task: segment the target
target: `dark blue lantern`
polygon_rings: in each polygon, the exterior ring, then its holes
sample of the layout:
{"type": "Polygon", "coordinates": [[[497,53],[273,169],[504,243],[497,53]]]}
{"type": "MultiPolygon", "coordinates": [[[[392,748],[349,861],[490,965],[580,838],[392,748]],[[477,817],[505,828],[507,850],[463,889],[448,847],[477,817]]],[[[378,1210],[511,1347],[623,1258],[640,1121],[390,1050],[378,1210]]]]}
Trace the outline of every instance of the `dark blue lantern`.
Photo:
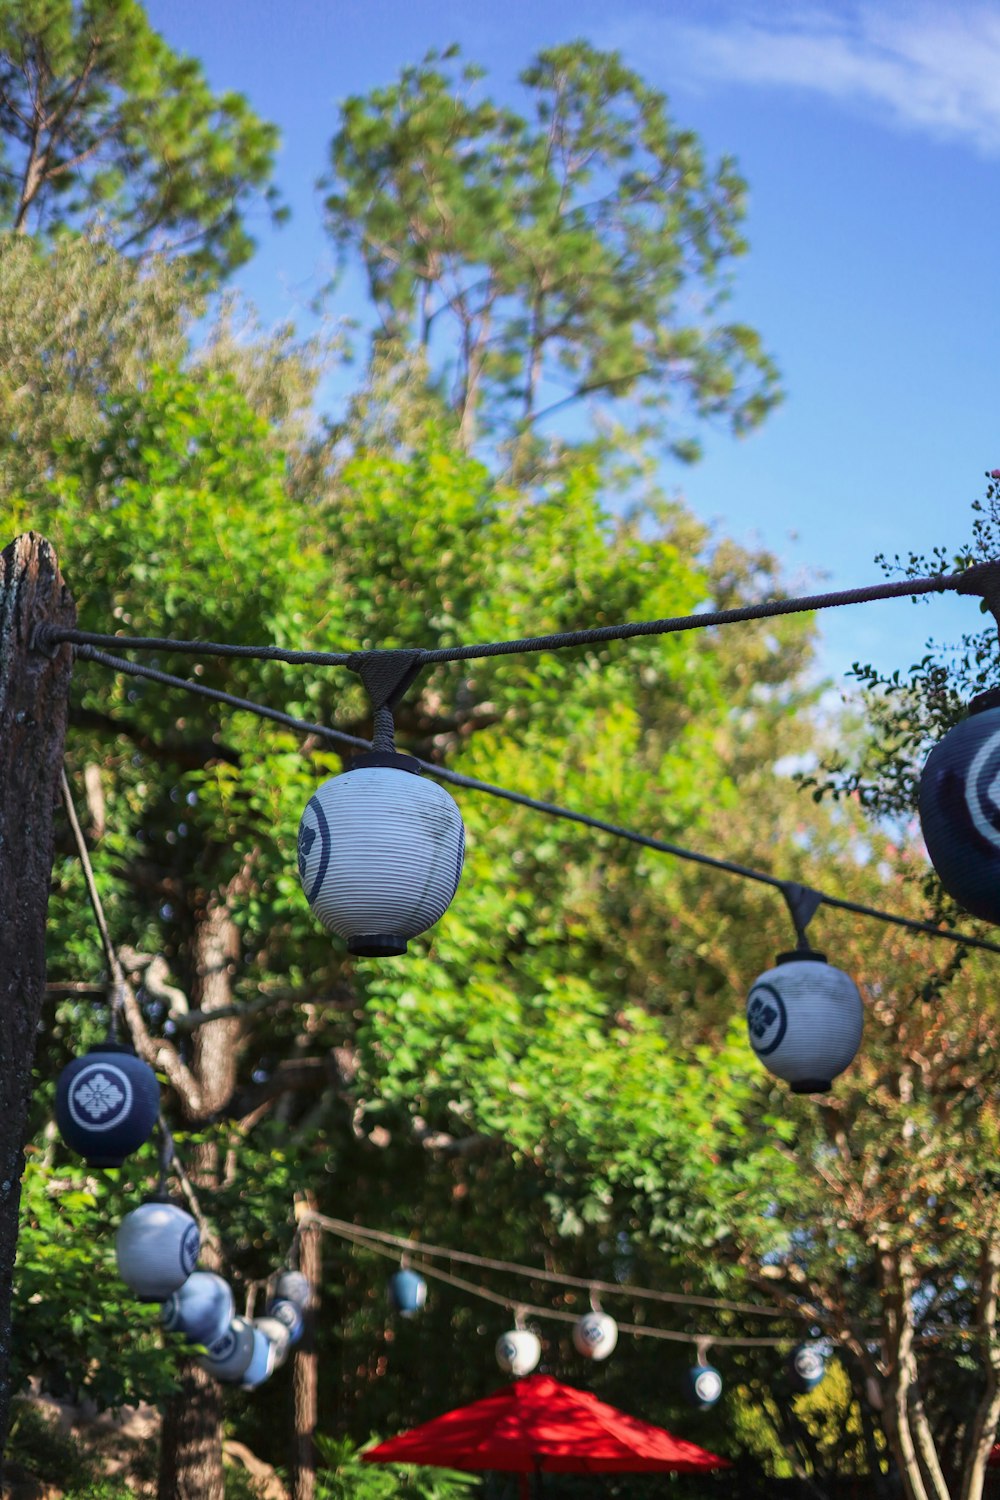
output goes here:
{"type": "Polygon", "coordinates": [[[722,1378],[718,1370],[706,1363],[700,1362],[687,1371],[685,1377],[685,1394],[690,1403],[701,1410],[706,1411],[713,1407],[720,1398],[723,1387],[722,1378]]]}
{"type": "Polygon", "coordinates": [[[64,1143],[85,1158],[89,1166],[102,1168],[117,1167],[149,1139],[159,1112],[160,1094],[154,1070],[129,1047],[110,1040],[105,1040],[68,1064],[59,1075],[56,1097],[56,1120],[64,1143]]]}
{"type": "Polygon", "coordinates": [[[801,1344],[795,1348],[789,1358],[787,1367],[789,1380],[793,1388],[800,1393],[808,1393],[817,1387],[824,1378],[826,1371],[825,1357],[821,1348],[810,1344],[801,1344]]]}
{"type": "Polygon", "coordinates": [[[424,1278],[409,1269],[402,1269],[390,1279],[388,1293],[391,1307],[404,1318],[414,1317],[423,1307],[426,1301],[427,1287],[424,1278]]]}
{"type": "Polygon", "coordinates": [[[929,856],[944,889],[971,914],[1000,925],[1000,691],[993,690],[972,700],[968,717],[951,729],[930,753],[921,775],[919,794],[919,817],[929,856]]]}

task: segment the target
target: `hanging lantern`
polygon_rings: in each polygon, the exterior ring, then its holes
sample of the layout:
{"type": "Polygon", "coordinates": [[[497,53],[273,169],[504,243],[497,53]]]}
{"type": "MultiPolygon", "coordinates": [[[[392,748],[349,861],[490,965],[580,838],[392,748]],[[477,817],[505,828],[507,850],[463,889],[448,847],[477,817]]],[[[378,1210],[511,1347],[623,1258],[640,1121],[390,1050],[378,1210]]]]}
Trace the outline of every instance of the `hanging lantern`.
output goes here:
{"type": "Polygon", "coordinates": [[[285,1362],[291,1345],[291,1341],[289,1328],[280,1320],[268,1314],[253,1320],[255,1329],[264,1335],[272,1345],[274,1350],[274,1358],[272,1368],[278,1368],[285,1362]]]}
{"type": "Polygon", "coordinates": [[[717,1369],[707,1363],[700,1361],[686,1372],[684,1385],[686,1396],[689,1402],[700,1410],[707,1411],[716,1404],[722,1394],[723,1380],[717,1369]]]}
{"type": "Polygon", "coordinates": [[[116,1234],[116,1255],[119,1275],[141,1302],[161,1302],[181,1287],[194,1270],[200,1248],[200,1233],[195,1219],[182,1208],[169,1202],[152,1200],[142,1204],[124,1217],[116,1234]]]}
{"type": "Polygon", "coordinates": [[[270,1301],[267,1307],[267,1316],[280,1322],[288,1331],[290,1343],[294,1345],[301,1339],[304,1327],[302,1311],[296,1303],[287,1298],[275,1298],[270,1301]]]}
{"type": "Polygon", "coordinates": [[[863,1007],[858,989],[847,974],[827,963],[822,954],[806,949],[777,956],[777,966],[759,976],[749,994],[746,1013],[751,1047],[772,1074],[788,1082],[794,1094],[824,1093],[831,1088],[833,1079],[851,1064],[860,1044],[863,1026],[863,1007]]]}
{"type": "Polygon", "coordinates": [[[518,1378],[525,1376],[535,1369],[541,1357],[541,1344],[539,1338],[530,1330],[522,1328],[515,1328],[501,1335],[495,1346],[496,1359],[501,1370],[518,1378]]]}
{"type": "Polygon", "coordinates": [[[159,1110],[159,1088],[153,1068],[139,1058],[131,1047],[107,1039],[69,1063],[60,1073],[56,1093],[56,1119],[63,1141],[94,1167],[105,1168],[118,1167],[150,1138],[159,1110]]]}
{"type": "Polygon", "coordinates": [[[457,889],[464,858],[464,826],[456,803],[442,787],[420,776],[417,761],[394,752],[376,752],[358,757],[349,771],[322,783],[305,808],[298,834],[298,870],[307,899],[320,923],[346,940],[350,953],[374,958],[405,954],[408,940],[435,924],[451,903],[457,889]]]}
{"type": "Polygon", "coordinates": [[[183,1334],[190,1342],[202,1345],[209,1350],[224,1337],[234,1316],[234,1305],[232,1292],[227,1282],[214,1272],[194,1271],[181,1287],[164,1302],[161,1312],[161,1320],[166,1330],[183,1334]]]}
{"type": "Polygon", "coordinates": [[[427,1287],[424,1278],[411,1270],[403,1268],[392,1276],[389,1283],[388,1292],[390,1304],[399,1315],[405,1318],[413,1317],[426,1305],[427,1287]]]}
{"type": "Polygon", "coordinates": [[[826,1362],[821,1348],[810,1344],[801,1344],[795,1348],[789,1358],[787,1368],[789,1379],[794,1389],[801,1393],[808,1393],[821,1383],[826,1373],[826,1362]]]}
{"type": "Polygon", "coordinates": [[[303,1312],[308,1309],[311,1301],[311,1290],[308,1278],[301,1271],[285,1270],[278,1277],[276,1283],[276,1298],[291,1301],[303,1312]]]}
{"type": "Polygon", "coordinates": [[[253,1345],[251,1358],[240,1383],[242,1388],[248,1390],[254,1389],[268,1379],[275,1369],[275,1344],[257,1327],[253,1325],[253,1345]]]}
{"type": "Polygon", "coordinates": [[[971,914],[993,923],[1000,923],[1000,693],[995,691],[982,694],[970,704],[969,716],[947,732],[931,752],[921,774],[919,790],[919,815],[927,852],[945,891],[971,914]]]}
{"type": "Polygon", "coordinates": [[[572,1339],[577,1352],[586,1358],[601,1361],[610,1356],[616,1346],[618,1337],[618,1328],[614,1319],[600,1310],[592,1310],[578,1319],[573,1326],[572,1339]]]}
{"type": "Polygon", "coordinates": [[[240,1316],[234,1316],[224,1334],[210,1346],[207,1353],[199,1358],[199,1365],[217,1380],[224,1383],[238,1383],[244,1379],[254,1352],[254,1328],[248,1320],[240,1316]]]}

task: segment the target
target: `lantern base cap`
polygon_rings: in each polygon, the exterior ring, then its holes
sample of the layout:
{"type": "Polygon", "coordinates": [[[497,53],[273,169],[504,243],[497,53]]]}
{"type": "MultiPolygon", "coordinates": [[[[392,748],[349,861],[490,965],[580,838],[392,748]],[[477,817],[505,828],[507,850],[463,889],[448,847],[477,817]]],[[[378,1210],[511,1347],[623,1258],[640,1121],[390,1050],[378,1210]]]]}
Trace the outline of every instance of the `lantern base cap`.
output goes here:
{"type": "Polygon", "coordinates": [[[832,1087],[832,1080],[819,1080],[805,1079],[790,1083],[790,1089],[793,1094],[802,1095],[820,1094],[829,1092],[832,1087]]]}
{"type": "Polygon", "coordinates": [[[793,962],[810,961],[824,963],[828,962],[825,955],[813,949],[798,949],[777,955],[775,964],[780,965],[793,962]]]}
{"type": "Polygon", "coordinates": [[[356,756],[347,768],[347,772],[371,768],[384,768],[398,770],[417,775],[421,774],[420,762],[416,758],[394,751],[371,751],[356,756]]]}
{"type": "Polygon", "coordinates": [[[398,934],[358,934],[348,939],[347,944],[348,952],[356,956],[384,958],[382,957],[403,956],[407,951],[407,938],[398,934]]]}

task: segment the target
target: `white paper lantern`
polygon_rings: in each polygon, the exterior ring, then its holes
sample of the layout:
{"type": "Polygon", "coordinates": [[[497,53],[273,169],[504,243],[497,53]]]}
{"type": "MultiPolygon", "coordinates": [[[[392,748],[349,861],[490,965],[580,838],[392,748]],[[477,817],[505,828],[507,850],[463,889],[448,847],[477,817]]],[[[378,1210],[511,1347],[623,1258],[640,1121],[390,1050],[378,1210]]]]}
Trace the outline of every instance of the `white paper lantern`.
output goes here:
{"type": "Polygon", "coordinates": [[[618,1327],[613,1318],[603,1312],[594,1310],[585,1314],[574,1323],[572,1334],[573,1342],[576,1349],[584,1357],[599,1361],[606,1359],[613,1351],[617,1343],[618,1335],[618,1327]]]}
{"type": "Polygon", "coordinates": [[[209,1349],[207,1354],[200,1357],[198,1364],[217,1380],[226,1383],[237,1383],[243,1380],[251,1361],[254,1350],[254,1330],[252,1324],[243,1317],[235,1316],[231,1321],[227,1330],[209,1349]]]}
{"type": "Polygon", "coordinates": [[[273,1368],[278,1368],[285,1362],[291,1345],[290,1329],[282,1322],[273,1316],[267,1315],[254,1319],[254,1327],[270,1341],[274,1351],[273,1368]]]}
{"type": "Polygon", "coordinates": [[[119,1272],[123,1280],[141,1302],[162,1302],[183,1285],[194,1270],[200,1247],[200,1233],[195,1219],[182,1208],[168,1202],[149,1201],[124,1216],[116,1235],[116,1255],[119,1272]]]}
{"type": "Polygon", "coordinates": [[[405,953],[408,940],[432,926],[448,908],[457,889],[464,858],[464,826],[456,803],[441,786],[420,776],[416,760],[393,753],[373,753],[359,758],[348,772],[324,782],[312,796],[302,816],[298,839],[298,870],[308,902],[321,924],[346,940],[349,952],[363,956],[387,957],[405,953]]]}
{"type": "Polygon", "coordinates": [[[243,1389],[252,1390],[268,1379],[275,1369],[275,1344],[255,1325],[253,1331],[253,1348],[251,1358],[240,1384],[243,1389]]]}
{"type": "Polygon", "coordinates": [[[191,1342],[204,1345],[208,1350],[221,1339],[228,1329],[234,1315],[233,1295],[228,1283],[220,1276],[212,1272],[196,1271],[163,1303],[161,1318],[166,1331],[182,1333],[191,1342]]]}
{"type": "Polygon", "coordinates": [[[301,1338],[304,1330],[303,1313],[300,1307],[289,1298],[278,1297],[270,1300],[266,1309],[268,1317],[274,1319],[283,1324],[288,1331],[291,1345],[295,1345],[301,1338]]]}
{"type": "Polygon", "coordinates": [[[847,974],[827,963],[823,955],[807,950],[778,956],[777,966],[759,976],[749,994],[746,1014],[751,1047],[772,1074],[788,1082],[795,1094],[823,1093],[830,1089],[833,1079],[849,1066],[858,1051],[863,1031],[863,1004],[857,987],[847,974]]]}
{"type": "Polygon", "coordinates": [[[308,1309],[311,1299],[311,1290],[308,1278],[301,1271],[285,1270],[278,1276],[275,1291],[276,1298],[291,1301],[303,1312],[308,1309]]]}
{"type": "Polygon", "coordinates": [[[495,1352],[498,1365],[505,1372],[519,1378],[528,1374],[538,1366],[541,1354],[541,1344],[537,1336],[531,1330],[515,1328],[501,1335],[495,1346],[495,1352]]]}

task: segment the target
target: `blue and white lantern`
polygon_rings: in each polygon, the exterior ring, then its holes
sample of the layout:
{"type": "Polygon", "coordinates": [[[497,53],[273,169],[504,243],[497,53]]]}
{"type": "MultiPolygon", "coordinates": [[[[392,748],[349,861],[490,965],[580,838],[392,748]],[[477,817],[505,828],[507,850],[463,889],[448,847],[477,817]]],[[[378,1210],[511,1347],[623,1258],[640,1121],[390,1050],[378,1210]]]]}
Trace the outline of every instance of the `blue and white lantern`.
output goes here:
{"type": "Polygon", "coordinates": [[[826,1364],[824,1354],[821,1348],[810,1344],[801,1344],[795,1348],[789,1358],[787,1367],[789,1379],[794,1389],[801,1393],[808,1393],[820,1384],[826,1374],[826,1364]]]}
{"type": "Polygon", "coordinates": [[[118,1167],[150,1138],[159,1112],[160,1094],[154,1070],[137,1056],[132,1048],[107,1039],[68,1064],[59,1075],[56,1094],[56,1119],[63,1141],[95,1168],[118,1167]]]}
{"type": "Polygon", "coordinates": [[[224,1383],[239,1383],[244,1379],[254,1353],[254,1328],[248,1320],[240,1316],[234,1316],[224,1334],[210,1346],[207,1353],[198,1359],[199,1365],[217,1380],[224,1383]]]}
{"type": "Polygon", "coordinates": [[[572,1336],[574,1347],[583,1357],[597,1361],[601,1361],[609,1357],[616,1346],[618,1337],[618,1328],[614,1319],[602,1311],[592,1310],[579,1318],[573,1325],[572,1336]]]}
{"type": "Polygon", "coordinates": [[[700,1410],[707,1411],[716,1404],[722,1394],[723,1380],[718,1370],[707,1363],[699,1362],[686,1372],[684,1384],[685,1394],[689,1402],[700,1410]]]}
{"type": "Polygon", "coordinates": [[[251,1358],[240,1383],[242,1388],[248,1390],[254,1389],[268,1379],[275,1369],[275,1345],[258,1327],[253,1326],[253,1345],[251,1358]]]}
{"type": "Polygon", "coordinates": [[[116,1234],[116,1256],[119,1273],[126,1284],[141,1302],[162,1302],[183,1285],[194,1270],[200,1248],[200,1234],[197,1223],[189,1213],[173,1203],[153,1200],[142,1204],[124,1217],[116,1234]]]}
{"type": "Polygon", "coordinates": [[[515,1328],[501,1335],[495,1346],[496,1359],[501,1370],[518,1378],[525,1376],[536,1368],[541,1356],[541,1344],[539,1338],[529,1330],[521,1328],[515,1328]]]}
{"type": "Polygon", "coordinates": [[[404,1318],[414,1317],[425,1305],[427,1294],[427,1286],[424,1278],[411,1270],[405,1268],[394,1274],[389,1283],[388,1294],[391,1308],[404,1318]]]}
{"type": "Polygon", "coordinates": [[[303,1312],[309,1308],[311,1300],[311,1287],[308,1279],[301,1271],[285,1270],[277,1278],[275,1290],[276,1298],[291,1301],[303,1312]]]}
{"type": "Polygon", "coordinates": [[[952,728],[932,750],[921,773],[919,792],[919,815],[927,852],[945,891],[971,914],[993,923],[1000,923],[1000,696],[993,691],[972,702],[969,716],[952,728]]]}
{"type": "Polygon", "coordinates": [[[788,1082],[793,1093],[810,1094],[828,1092],[834,1078],[848,1067],[859,1049],[863,1027],[863,1007],[859,990],[847,974],[826,962],[825,956],[807,949],[778,956],[776,967],[758,976],[749,994],[746,1011],[749,1039],[754,1052],[773,1075],[788,1082]]]}
{"type": "Polygon", "coordinates": [[[270,1301],[267,1307],[267,1315],[281,1323],[287,1329],[290,1342],[293,1346],[301,1340],[304,1326],[302,1311],[296,1303],[287,1298],[275,1298],[270,1301]]]}
{"type": "Polygon", "coordinates": [[[269,1314],[253,1320],[255,1329],[264,1335],[270,1342],[274,1349],[274,1355],[273,1368],[278,1368],[284,1363],[290,1350],[291,1344],[290,1332],[285,1323],[269,1314]]]}
{"type": "Polygon", "coordinates": [[[359,757],[349,771],[322,783],[305,807],[298,834],[298,870],[309,905],[323,926],[345,939],[350,953],[374,958],[405,954],[408,940],[435,924],[451,903],[458,886],[464,859],[464,826],[456,802],[441,786],[420,776],[418,762],[404,755],[377,752],[359,757]]]}
{"type": "Polygon", "coordinates": [[[210,1351],[227,1333],[235,1311],[232,1291],[227,1282],[214,1272],[194,1271],[181,1287],[166,1300],[161,1311],[161,1320],[166,1331],[183,1334],[190,1342],[202,1345],[210,1351]]]}

